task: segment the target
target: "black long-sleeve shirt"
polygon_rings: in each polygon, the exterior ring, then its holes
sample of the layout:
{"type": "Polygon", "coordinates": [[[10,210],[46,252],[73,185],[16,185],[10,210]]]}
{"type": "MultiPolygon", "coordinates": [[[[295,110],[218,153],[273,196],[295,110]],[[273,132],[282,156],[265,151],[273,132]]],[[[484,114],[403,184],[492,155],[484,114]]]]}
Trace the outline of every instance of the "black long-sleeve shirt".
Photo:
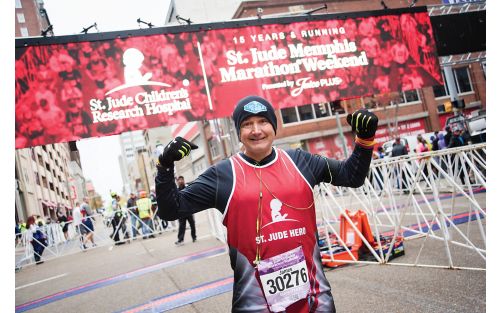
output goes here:
{"type": "MultiPolygon", "coordinates": [[[[175,183],[173,167],[169,168],[158,167],[158,172],[155,179],[159,217],[166,220],[174,220],[210,208],[217,208],[223,215],[230,196],[233,180],[233,175],[229,159],[225,159],[209,168],[183,190],[179,191],[175,183]]],[[[314,186],[322,182],[328,182],[334,185],[357,188],[363,185],[365,177],[367,176],[371,160],[372,150],[363,148],[356,144],[353,154],[344,161],[340,161],[323,157],[298,149],[285,151],[291,158],[310,185],[314,186]]],[[[252,164],[264,166],[275,158],[276,152],[273,147],[272,153],[261,161],[257,162],[242,154],[243,158],[252,164]]]]}

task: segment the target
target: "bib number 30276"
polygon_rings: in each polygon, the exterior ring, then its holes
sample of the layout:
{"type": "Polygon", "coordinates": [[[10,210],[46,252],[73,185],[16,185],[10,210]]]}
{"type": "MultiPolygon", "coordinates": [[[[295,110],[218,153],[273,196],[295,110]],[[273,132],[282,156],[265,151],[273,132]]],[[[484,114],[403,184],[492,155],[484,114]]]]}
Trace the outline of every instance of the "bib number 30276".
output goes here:
{"type": "Polygon", "coordinates": [[[289,305],[297,301],[306,297],[309,291],[309,280],[307,267],[302,247],[299,247],[282,254],[261,261],[258,267],[260,278],[265,296],[271,311],[276,312],[284,311],[289,305]]]}

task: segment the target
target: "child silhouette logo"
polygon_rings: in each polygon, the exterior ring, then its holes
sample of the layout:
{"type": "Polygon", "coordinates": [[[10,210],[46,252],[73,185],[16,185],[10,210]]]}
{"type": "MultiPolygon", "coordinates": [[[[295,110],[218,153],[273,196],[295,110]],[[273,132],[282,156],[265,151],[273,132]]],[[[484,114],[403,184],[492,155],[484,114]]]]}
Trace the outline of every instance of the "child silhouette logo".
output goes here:
{"type": "Polygon", "coordinates": [[[280,211],[281,211],[282,206],[282,202],[281,201],[277,199],[273,199],[270,203],[271,209],[272,218],[273,222],[281,221],[285,220],[288,215],[288,214],[281,215],[280,211]]]}
{"type": "Polygon", "coordinates": [[[142,52],[135,48],[130,48],[125,51],[123,55],[124,73],[125,80],[126,84],[133,85],[138,85],[145,82],[149,81],[152,76],[151,72],[145,73],[147,74],[142,75],[140,68],[144,60],[144,56],[142,52]]]}
{"type": "Polygon", "coordinates": [[[287,219],[288,215],[288,213],[282,214],[281,212],[283,203],[279,200],[275,198],[271,200],[270,205],[272,222],[268,223],[261,228],[265,228],[267,226],[275,223],[289,221],[293,221],[298,222],[297,220],[293,219],[287,219]]]}
{"type": "Polygon", "coordinates": [[[171,87],[171,85],[162,82],[150,81],[153,75],[150,71],[142,75],[141,68],[145,59],[144,55],[139,49],[133,48],[128,48],[123,54],[124,76],[125,83],[112,89],[108,91],[105,95],[108,95],[114,92],[131,87],[138,86],[151,86],[151,85],[167,87],[171,87]]]}

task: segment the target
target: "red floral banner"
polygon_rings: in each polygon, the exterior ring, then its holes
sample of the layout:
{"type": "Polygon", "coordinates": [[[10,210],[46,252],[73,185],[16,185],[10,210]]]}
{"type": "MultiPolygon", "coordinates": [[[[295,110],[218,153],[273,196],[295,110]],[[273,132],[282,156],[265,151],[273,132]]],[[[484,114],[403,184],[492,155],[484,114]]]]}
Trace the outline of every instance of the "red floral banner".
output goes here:
{"type": "Polygon", "coordinates": [[[368,95],[421,88],[442,83],[430,21],[427,12],[400,14],[262,25],[142,36],[105,40],[30,46],[16,49],[16,148],[118,134],[127,131],[184,123],[190,121],[230,116],[237,101],[242,97],[253,94],[268,98],[277,109],[314,103],[320,103],[368,95]]]}

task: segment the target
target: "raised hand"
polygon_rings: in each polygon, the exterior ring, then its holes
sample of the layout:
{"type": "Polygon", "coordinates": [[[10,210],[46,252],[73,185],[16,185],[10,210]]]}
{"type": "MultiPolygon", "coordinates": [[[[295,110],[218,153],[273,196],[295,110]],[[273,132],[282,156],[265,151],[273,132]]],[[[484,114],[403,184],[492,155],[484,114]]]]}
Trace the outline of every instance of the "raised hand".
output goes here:
{"type": "Polygon", "coordinates": [[[162,167],[170,167],[173,165],[174,161],[178,161],[190,154],[191,150],[197,149],[198,147],[196,144],[192,143],[181,137],[177,137],[169,143],[164,149],[163,153],[159,157],[158,161],[162,167]]]}
{"type": "Polygon", "coordinates": [[[378,124],[378,117],[374,114],[365,109],[355,111],[354,113],[347,115],[347,121],[352,128],[352,132],[353,130],[359,138],[366,140],[373,140],[378,124]]]}

